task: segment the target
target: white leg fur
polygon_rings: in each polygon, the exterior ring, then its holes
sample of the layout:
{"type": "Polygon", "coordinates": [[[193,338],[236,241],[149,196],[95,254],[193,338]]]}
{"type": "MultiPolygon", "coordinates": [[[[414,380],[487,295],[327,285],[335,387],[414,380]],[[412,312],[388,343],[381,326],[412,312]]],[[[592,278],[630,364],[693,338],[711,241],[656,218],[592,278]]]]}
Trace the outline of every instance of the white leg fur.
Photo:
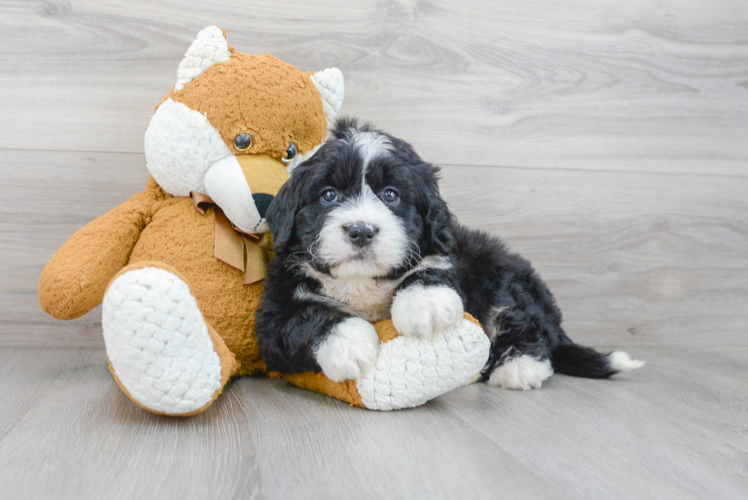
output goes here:
{"type": "Polygon", "coordinates": [[[608,357],[609,362],[611,367],[616,370],[622,372],[644,367],[645,362],[640,360],[633,360],[628,353],[621,351],[613,351],[608,357]]]}
{"type": "Polygon", "coordinates": [[[548,359],[540,361],[528,355],[523,355],[511,359],[495,369],[489,378],[488,385],[514,390],[527,390],[540,388],[543,381],[550,377],[553,373],[551,362],[548,359]]]}
{"type": "Polygon", "coordinates": [[[341,382],[345,380],[358,380],[362,375],[371,371],[375,365],[379,348],[379,339],[375,329],[372,324],[360,318],[355,317],[347,319],[336,325],[330,333],[318,347],[315,353],[316,359],[323,372],[327,377],[336,382],[341,382]]]}
{"type": "Polygon", "coordinates": [[[221,387],[222,367],[202,315],[186,283],[170,272],[156,268],[141,268],[124,273],[111,284],[104,297],[102,326],[108,356],[118,379],[137,402],[154,411],[175,415],[193,412],[206,406],[221,387]]]}
{"type": "Polygon", "coordinates": [[[416,337],[429,338],[435,334],[455,324],[463,318],[463,305],[461,299],[455,290],[446,286],[429,286],[415,285],[406,288],[395,295],[391,309],[391,316],[395,327],[400,334],[409,337],[416,337]]]}

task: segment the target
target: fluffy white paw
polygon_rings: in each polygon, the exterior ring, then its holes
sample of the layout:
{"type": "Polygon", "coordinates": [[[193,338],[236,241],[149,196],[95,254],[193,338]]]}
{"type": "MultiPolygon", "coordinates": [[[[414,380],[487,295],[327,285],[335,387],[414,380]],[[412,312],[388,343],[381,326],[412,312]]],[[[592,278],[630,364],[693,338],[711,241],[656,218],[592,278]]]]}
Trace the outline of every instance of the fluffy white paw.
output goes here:
{"type": "Polygon", "coordinates": [[[553,373],[551,362],[547,359],[540,361],[528,355],[523,355],[511,359],[495,369],[489,378],[488,385],[497,386],[505,389],[518,390],[527,390],[540,388],[543,381],[550,377],[553,373]]]}
{"type": "Polygon", "coordinates": [[[401,335],[409,337],[431,338],[434,334],[442,331],[454,325],[462,319],[464,312],[462,300],[455,290],[446,286],[429,286],[415,285],[398,292],[395,296],[391,309],[391,315],[394,326],[401,335]]]}
{"type": "Polygon", "coordinates": [[[190,413],[200,409],[211,403],[216,392],[221,389],[222,367],[199,308],[187,284],[170,272],[156,268],[143,268],[127,272],[116,278],[107,291],[103,300],[102,323],[107,353],[115,374],[134,400],[153,411],[174,415],[190,413]]]}
{"type": "Polygon", "coordinates": [[[345,380],[357,380],[363,375],[372,370],[376,362],[379,348],[379,339],[375,329],[371,323],[360,318],[353,317],[347,319],[336,325],[316,350],[315,355],[318,363],[327,377],[336,382],[341,382],[345,380]]]}

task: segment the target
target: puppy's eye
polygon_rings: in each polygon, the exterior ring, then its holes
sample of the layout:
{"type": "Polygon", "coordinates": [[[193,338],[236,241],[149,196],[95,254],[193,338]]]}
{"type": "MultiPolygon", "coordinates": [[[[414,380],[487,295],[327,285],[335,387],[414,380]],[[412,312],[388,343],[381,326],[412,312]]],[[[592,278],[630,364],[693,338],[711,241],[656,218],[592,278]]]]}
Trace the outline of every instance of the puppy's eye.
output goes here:
{"type": "Polygon", "coordinates": [[[292,159],[296,157],[297,153],[297,148],[295,144],[294,143],[290,143],[288,148],[286,152],[286,156],[282,158],[282,162],[283,161],[287,163],[291,161],[292,159]]]}
{"type": "Polygon", "coordinates": [[[330,188],[324,191],[321,198],[323,203],[329,204],[337,200],[338,196],[337,192],[334,189],[330,188]]]}
{"type": "Polygon", "coordinates": [[[252,138],[249,134],[243,133],[237,135],[234,141],[234,147],[239,151],[245,151],[251,148],[253,142],[252,138]]]}
{"type": "Polygon", "coordinates": [[[384,199],[387,203],[395,203],[399,198],[399,194],[393,189],[389,188],[384,191],[383,195],[384,199]]]}

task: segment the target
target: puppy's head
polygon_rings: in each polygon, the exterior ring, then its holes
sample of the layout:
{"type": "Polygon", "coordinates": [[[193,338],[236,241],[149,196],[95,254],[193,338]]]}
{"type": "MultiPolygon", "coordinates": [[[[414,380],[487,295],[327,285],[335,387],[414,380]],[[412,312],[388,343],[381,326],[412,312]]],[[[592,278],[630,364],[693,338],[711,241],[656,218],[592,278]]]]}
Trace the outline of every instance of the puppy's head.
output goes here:
{"type": "Polygon", "coordinates": [[[409,144],[350,119],[342,119],[337,122],[331,139],[320,148],[317,153],[295,170],[269,207],[267,217],[274,239],[276,252],[281,259],[293,255],[308,262],[318,270],[336,278],[393,276],[412,268],[425,256],[448,253],[453,243],[450,214],[438,191],[437,178],[438,168],[422,161],[409,144]]]}

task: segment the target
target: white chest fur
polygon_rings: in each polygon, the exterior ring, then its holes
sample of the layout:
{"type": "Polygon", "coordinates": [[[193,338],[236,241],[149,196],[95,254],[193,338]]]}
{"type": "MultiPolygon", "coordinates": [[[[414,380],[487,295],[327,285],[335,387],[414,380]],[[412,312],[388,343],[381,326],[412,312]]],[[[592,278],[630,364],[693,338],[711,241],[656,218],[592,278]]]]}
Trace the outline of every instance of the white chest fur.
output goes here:
{"type": "Polygon", "coordinates": [[[402,280],[348,279],[335,279],[327,277],[322,281],[322,293],[327,297],[333,299],[346,305],[351,312],[360,317],[373,322],[389,318],[393,294],[402,280]]]}
{"type": "Polygon", "coordinates": [[[303,300],[326,303],[336,306],[368,321],[378,321],[390,318],[390,311],[394,292],[406,277],[419,270],[432,268],[447,269],[452,266],[447,259],[442,257],[425,257],[420,264],[397,280],[389,280],[359,277],[355,278],[335,278],[317,271],[307,264],[304,268],[304,273],[318,281],[322,287],[320,294],[312,293],[304,287],[299,287],[296,291],[296,297],[303,300]]]}

